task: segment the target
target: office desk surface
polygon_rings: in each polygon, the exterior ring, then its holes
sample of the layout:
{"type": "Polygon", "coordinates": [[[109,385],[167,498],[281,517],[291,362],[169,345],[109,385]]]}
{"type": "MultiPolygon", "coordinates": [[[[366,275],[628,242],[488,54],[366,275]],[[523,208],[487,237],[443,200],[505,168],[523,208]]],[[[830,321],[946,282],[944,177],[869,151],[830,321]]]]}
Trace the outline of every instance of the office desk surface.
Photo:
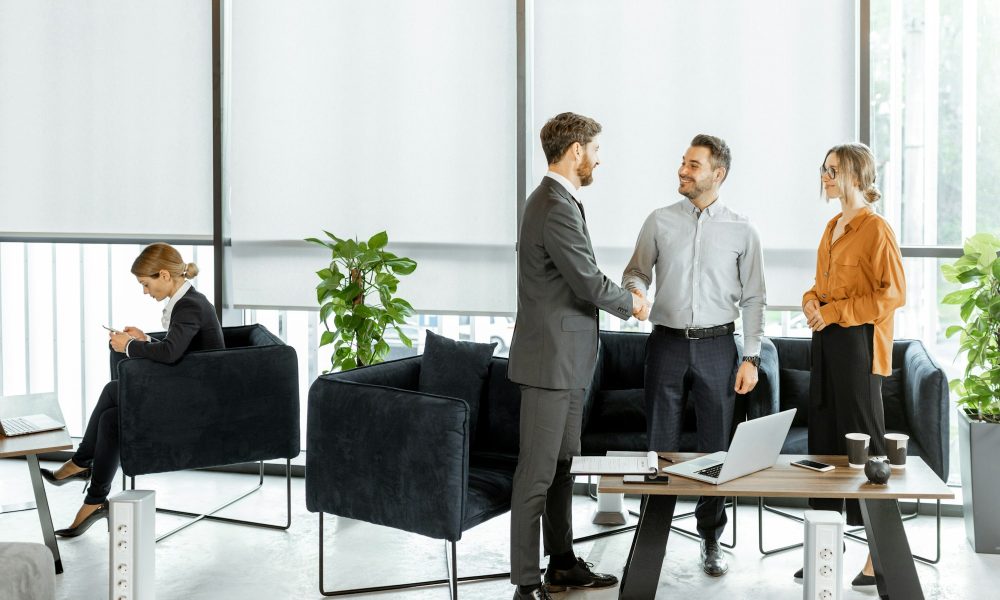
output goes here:
{"type": "MultiPolygon", "coordinates": [[[[62,450],[72,449],[72,441],[65,428],[53,431],[12,437],[0,436],[0,458],[17,457],[62,450]]],[[[60,422],[65,422],[55,394],[34,394],[25,396],[12,396],[0,397],[0,417],[6,418],[39,414],[45,414],[60,422]]]]}
{"type": "MultiPolygon", "coordinates": [[[[952,499],[955,495],[919,457],[908,457],[905,469],[894,469],[886,486],[869,483],[863,469],[849,468],[846,456],[807,455],[781,455],[773,467],[719,485],[715,485],[673,475],[669,476],[669,483],[625,484],[621,476],[602,476],[597,489],[601,492],[652,495],[695,496],[739,496],[888,499],[952,499]],[[835,465],[836,469],[826,472],[818,472],[789,465],[793,461],[806,458],[835,465]]],[[[702,456],[698,453],[664,453],[660,453],[660,468],[702,456]]]]}

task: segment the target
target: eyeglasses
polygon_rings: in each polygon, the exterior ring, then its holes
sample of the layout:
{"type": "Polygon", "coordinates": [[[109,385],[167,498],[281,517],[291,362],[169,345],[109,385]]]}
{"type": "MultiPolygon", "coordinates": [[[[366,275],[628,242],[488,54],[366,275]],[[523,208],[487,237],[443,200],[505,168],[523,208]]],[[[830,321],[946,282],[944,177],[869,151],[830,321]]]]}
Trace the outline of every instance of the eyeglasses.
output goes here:
{"type": "Polygon", "coordinates": [[[824,175],[831,179],[836,179],[837,173],[836,167],[830,166],[832,167],[821,166],[820,169],[821,176],[824,175]]]}

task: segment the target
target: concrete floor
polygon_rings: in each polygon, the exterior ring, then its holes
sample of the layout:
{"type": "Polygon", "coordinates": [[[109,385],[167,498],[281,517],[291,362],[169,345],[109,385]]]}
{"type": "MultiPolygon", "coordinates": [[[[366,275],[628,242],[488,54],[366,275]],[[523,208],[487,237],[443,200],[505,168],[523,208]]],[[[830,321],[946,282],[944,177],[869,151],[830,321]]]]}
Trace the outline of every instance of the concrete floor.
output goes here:
{"type": "MultiPolygon", "coordinates": [[[[201,522],[157,544],[157,600],[261,600],[318,598],[317,516],[305,510],[303,478],[293,479],[293,522],[287,533],[211,522],[201,522]]],[[[756,505],[739,507],[738,545],[729,556],[730,572],[717,580],[703,574],[698,564],[698,542],[672,534],[656,598],[704,598],[790,600],[802,598],[802,587],[794,582],[791,574],[801,566],[801,551],[791,551],[767,558],[759,555],[756,505]]],[[[326,517],[327,586],[342,588],[378,585],[447,577],[444,542],[352,520],[326,517]]],[[[927,599],[956,600],[1000,598],[1000,555],[976,555],[967,544],[962,519],[944,518],[941,563],[935,566],[918,564],[917,569],[927,599]]],[[[66,573],[58,577],[58,598],[69,600],[107,599],[107,529],[100,523],[79,538],[59,542],[66,573]]],[[[138,488],[157,490],[157,505],[185,510],[208,506],[255,482],[254,476],[195,472],[140,478],[138,488]]],[[[459,575],[507,571],[509,519],[503,515],[468,532],[459,545],[459,575]]],[[[284,517],[284,480],[268,476],[264,489],[222,514],[280,523],[284,517]]],[[[595,570],[621,575],[632,534],[622,534],[578,545],[577,552],[595,565],[595,570]]],[[[0,504],[11,504],[32,499],[25,461],[0,460],[0,504]]],[[[42,541],[36,511],[0,514],[0,541],[42,541]]],[[[68,525],[82,500],[81,486],[47,487],[56,528],[68,525]]],[[[459,596],[467,600],[508,599],[513,589],[504,579],[460,585],[459,596]]],[[[934,518],[926,515],[906,524],[913,549],[922,555],[934,555],[934,518]]],[[[765,520],[768,547],[801,540],[801,525],[770,515],[765,520]]],[[[450,598],[446,586],[355,596],[368,599],[443,600],[450,598]]],[[[590,524],[594,503],[582,495],[574,500],[578,537],[601,529],[590,524]]],[[[867,555],[865,545],[849,541],[845,558],[845,585],[860,569],[867,555]]],[[[557,600],[610,600],[617,597],[617,590],[557,593],[557,600]]],[[[164,532],[183,519],[158,514],[157,531],[164,532]]],[[[875,598],[846,588],[843,599],[875,598]]]]}

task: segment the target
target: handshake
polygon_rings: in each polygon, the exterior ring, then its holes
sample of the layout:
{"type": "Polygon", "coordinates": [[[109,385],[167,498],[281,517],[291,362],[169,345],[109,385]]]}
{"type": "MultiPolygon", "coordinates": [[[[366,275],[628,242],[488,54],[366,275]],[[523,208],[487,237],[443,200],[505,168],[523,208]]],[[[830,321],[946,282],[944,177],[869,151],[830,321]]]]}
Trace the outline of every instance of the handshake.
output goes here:
{"type": "Polygon", "coordinates": [[[632,313],[638,320],[643,321],[648,319],[652,304],[648,299],[643,291],[636,289],[630,289],[633,296],[633,308],[632,313]]]}

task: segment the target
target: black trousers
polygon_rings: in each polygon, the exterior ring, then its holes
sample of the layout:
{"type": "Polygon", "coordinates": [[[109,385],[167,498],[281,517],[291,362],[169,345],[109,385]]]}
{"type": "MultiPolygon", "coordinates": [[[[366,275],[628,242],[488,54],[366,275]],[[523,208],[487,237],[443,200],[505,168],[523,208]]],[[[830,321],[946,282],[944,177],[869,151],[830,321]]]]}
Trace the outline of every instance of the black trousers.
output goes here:
{"type": "MultiPolygon", "coordinates": [[[[697,425],[697,451],[709,453],[728,449],[730,443],[735,399],[735,380],[739,364],[738,351],[732,334],[703,339],[688,339],[672,336],[657,326],[647,340],[644,389],[649,451],[679,452],[685,394],[689,397],[696,413],[697,425]]],[[[704,540],[718,540],[727,524],[724,497],[700,497],[696,506],[697,530],[704,540]]]]}
{"type": "Polygon", "coordinates": [[[118,381],[112,381],[106,384],[90,417],[83,439],[71,460],[78,466],[93,469],[84,504],[101,504],[106,501],[119,466],[120,460],[119,424],[118,415],[118,381]]]}
{"type": "MultiPolygon", "coordinates": [[[[828,454],[843,455],[847,453],[845,438],[846,433],[865,433],[871,436],[869,451],[872,455],[885,455],[885,426],[881,392],[882,376],[872,373],[874,325],[866,324],[852,327],[830,325],[812,335],[811,356],[810,399],[808,410],[808,449],[811,454],[828,454]]],[[[846,507],[848,525],[859,526],[864,524],[858,500],[828,499],[810,499],[810,506],[817,510],[831,510],[843,513],[846,507]]]]}

